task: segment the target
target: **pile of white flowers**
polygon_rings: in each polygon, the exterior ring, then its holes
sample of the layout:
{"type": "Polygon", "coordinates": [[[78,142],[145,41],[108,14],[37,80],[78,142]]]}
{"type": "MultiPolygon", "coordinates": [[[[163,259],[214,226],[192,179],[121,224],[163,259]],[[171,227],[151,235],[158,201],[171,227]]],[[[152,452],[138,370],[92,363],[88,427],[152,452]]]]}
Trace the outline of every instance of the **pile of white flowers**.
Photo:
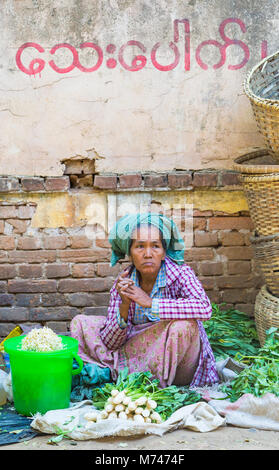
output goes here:
{"type": "Polygon", "coordinates": [[[161,423],[162,421],[161,417],[158,413],[154,411],[157,406],[156,401],[146,397],[142,396],[134,400],[126,394],[124,390],[120,392],[117,390],[112,390],[111,395],[108,399],[106,404],[104,410],[100,411],[94,410],[84,415],[84,418],[89,421],[97,422],[104,419],[113,419],[117,418],[134,421],[138,423],[161,423]]]}
{"type": "Polygon", "coordinates": [[[63,349],[62,339],[57,335],[54,331],[47,327],[40,328],[35,328],[30,331],[23,339],[21,343],[21,350],[40,352],[46,352],[55,351],[63,349]]]}

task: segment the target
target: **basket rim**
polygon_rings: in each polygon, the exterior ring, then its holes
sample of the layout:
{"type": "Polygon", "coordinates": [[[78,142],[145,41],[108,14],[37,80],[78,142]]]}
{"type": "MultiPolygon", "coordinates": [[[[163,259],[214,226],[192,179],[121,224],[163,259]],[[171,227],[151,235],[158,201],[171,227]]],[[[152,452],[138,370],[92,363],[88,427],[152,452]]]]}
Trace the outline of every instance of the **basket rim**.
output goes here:
{"type": "Polygon", "coordinates": [[[250,239],[253,244],[268,243],[272,243],[273,240],[279,238],[279,233],[275,233],[271,235],[263,235],[265,236],[259,235],[255,235],[250,237],[250,239]]]}
{"type": "Polygon", "coordinates": [[[265,297],[273,303],[275,304],[279,304],[279,297],[277,297],[271,294],[267,289],[267,287],[265,283],[260,290],[259,295],[263,297],[265,297]]]}
{"type": "Polygon", "coordinates": [[[259,148],[259,149],[246,153],[238,157],[234,160],[233,167],[236,170],[241,173],[254,174],[260,174],[279,173],[279,164],[275,164],[253,165],[245,164],[245,162],[248,162],[256,158],[267,155],[273,157],[269,153],[268,149],[264,148],[259,148]]]}
{"type": "Polygon", "coordinates": [[[259,106],[275,108],[279,108],[279,98],[278,100],[262,98],[251,91],[250,82],[253,75],[260,67],[262,67],[269,61],[275,57],[279,55],[279,50],[272,54],[271,54],[263,59],[259,62],[249,71],[244,80],[243,84],[243,88],[246,95],[259,106]]]}

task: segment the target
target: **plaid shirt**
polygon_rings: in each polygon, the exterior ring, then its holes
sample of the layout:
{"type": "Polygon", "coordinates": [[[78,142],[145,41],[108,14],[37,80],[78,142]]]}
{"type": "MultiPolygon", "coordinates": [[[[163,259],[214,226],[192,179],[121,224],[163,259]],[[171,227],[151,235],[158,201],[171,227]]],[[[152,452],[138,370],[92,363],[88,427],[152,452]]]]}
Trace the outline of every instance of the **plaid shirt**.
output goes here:
{"type": "MultiPolygon", "coordinates": [[[[127,323],[120,317],[119,311],[119,307],[121,303],[121,298],[115,287],[116,280],[110,292],[110,302],[106,319],[103,326],[100,331],[100,336],[103,342],[108,349],[115,350],[119,349],[129,338],[133,336],[133,328],[138,324],[163,320],[187,319],[193,319],[197,321],[201,342],[201,347],[199,363],[190,386],[202,386],[218,382],[218,376],[216,368],[214,356],[202,322],[210,319],[212,311],[211,304],[200,282],[191,268],[187,265],[178,265],[166,257],[165,261],[162,265],[150,296],[152,299],[152,308],[144,308],[132,301],[129,308],[127,323]]],[[[139,284],[135,267],[130,276],[134,281],[137,286],[139,284]]]]}

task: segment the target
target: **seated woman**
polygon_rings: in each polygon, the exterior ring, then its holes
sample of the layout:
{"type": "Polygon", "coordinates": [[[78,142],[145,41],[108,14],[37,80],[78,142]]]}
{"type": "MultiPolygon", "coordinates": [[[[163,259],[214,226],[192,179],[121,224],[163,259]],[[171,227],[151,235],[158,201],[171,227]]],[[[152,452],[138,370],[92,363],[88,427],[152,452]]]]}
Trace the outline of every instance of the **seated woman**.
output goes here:
{"type": "Polygon", "coordinates": [[[94,316],[78,315],[71,321],[71,335],[79,341],[79,353],[83,361],[110,368],[112,379],[116,380],[119,370],[128,367],[129,373],[148,370],[159,380],[162,388],[172,384],[179,385],[202,386],[219,382],[214,356],[202,323],[210,318],[212,310],[210,302],[201,284],[190,267],[184,263],[184,244],[176,224],[170,219],[160,214],[147,212],[143,214],[128,215],[121,218],[110,233],[109,240],[112,246],[111,265],[115,265],[118,260],[129,254],[131,265],[119,275],[110,291],[110,300],[107,316],[94,316]]]}

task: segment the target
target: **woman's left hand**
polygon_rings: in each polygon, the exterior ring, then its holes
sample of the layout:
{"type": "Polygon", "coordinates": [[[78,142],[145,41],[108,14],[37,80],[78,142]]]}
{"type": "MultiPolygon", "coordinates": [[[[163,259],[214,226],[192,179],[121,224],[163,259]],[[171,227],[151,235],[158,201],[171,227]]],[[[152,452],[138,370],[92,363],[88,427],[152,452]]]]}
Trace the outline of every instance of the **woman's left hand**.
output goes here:
{"type": "Polygon", "coordinates": [[[144,290],[137,286],[133,285],[126,288],[125,289],[125,295],[133,301],[145,308],[151,308],[152,304],[152,300],[151,298],[144,290]]]}

